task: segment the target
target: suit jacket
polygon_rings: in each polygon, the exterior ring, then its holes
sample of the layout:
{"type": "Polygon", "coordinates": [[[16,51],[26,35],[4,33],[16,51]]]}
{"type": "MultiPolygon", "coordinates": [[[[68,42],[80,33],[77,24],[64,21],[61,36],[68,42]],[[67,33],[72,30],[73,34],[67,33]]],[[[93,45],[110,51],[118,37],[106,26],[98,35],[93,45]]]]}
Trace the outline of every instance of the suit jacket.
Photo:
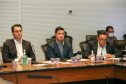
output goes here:
{"type": "MultiPolygon", "coordinates": [[[[47,55],[50,59],[53,58],[58,58],[62,59],[62,55],[58,46],[56,42],[56,40],[47,45],[47,55]]],[[[63,50],[63,57],[67,59],[71,59],[71,58],[73,55],[73,51],[72,47],[70,43],[64,41],[63,50]]]]}
{"type": "MultiPolygon", "coordinates": [[[[118,39],[114,36],[113,35],[113,40],[117,40],[118,39]]],[[[108,37],[107,40],[108,41],[110,41],[108,37]]]]}
{"type": "MultiPolygon", "coordinates": [[[[85,51],[85,58],[88,58],[91,54],[91,50],[93,50],[95,55],[97,55],[98,41],[96,40],[94,41],[89,41],[87,47],[85,51]]],[[[106,49],[107,53],[114,55],[116,57],[122,57],[122,55],[120,51],[112,44],[114,43],[110,43],[108,40],[106,43],[106,49]]]]}
{"type": "MultiPolygon", "coordinates": [[[[2,53],[3,61],[4,63],[8,63],[12,62],[16,57],[17,59],[17,53],[16,46],[14,40],[15,39],[9,39],[11,40],[7,40],[7,41],[3,43],[3,48],[2,53]]],[[[32,49],[31,44],[30,42],[23,40],[22,39],[22,43],[23,51],[25,48],[26,55],[30,58],[32,58],[32,61],[35,61],[35,56],[32,49]]]]}

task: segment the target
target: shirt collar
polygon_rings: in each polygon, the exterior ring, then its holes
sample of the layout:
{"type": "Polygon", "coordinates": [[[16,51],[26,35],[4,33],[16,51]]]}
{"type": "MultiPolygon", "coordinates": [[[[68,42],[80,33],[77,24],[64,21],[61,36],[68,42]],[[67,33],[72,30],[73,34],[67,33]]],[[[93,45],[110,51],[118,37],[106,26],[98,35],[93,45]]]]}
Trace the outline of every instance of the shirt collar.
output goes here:
{"type": "Polygon", "coordinates": [[[20,43],[16,40],[14,39],[14,41],[17,45],[18,42],[18,44],[22,44],[22,38],[20,43]]]}
{"type": "MultiPolygon", "coordinates": [[[[56,42],[59,46],[61,44],[56,40],[56,42]]],[[[63,39],[62,45],[64,45],[64,41],[63,39]]]]}

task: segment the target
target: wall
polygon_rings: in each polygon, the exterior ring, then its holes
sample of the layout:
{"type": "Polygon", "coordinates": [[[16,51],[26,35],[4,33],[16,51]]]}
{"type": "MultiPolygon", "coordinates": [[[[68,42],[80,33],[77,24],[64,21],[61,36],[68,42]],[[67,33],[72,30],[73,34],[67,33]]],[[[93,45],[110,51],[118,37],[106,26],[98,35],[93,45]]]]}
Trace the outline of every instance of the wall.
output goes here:
{"type": "Polygon", "coordinates": [[[62,26],[67,32],[67,34],[73,37],[73,48],[74,52],[80,50],[79,46],[79,42],[80,42],[85,40],[85,36],[89,34],[97,34],[96,31],[99,30],[105,30],[106,26],[110,25],[114,27],[115,31],[115,35],[117,39],[122,40],[123,38],[123,34],[125,34],[126,32],[126,5],[126,1],[124,0],[0,0],[0,47],[7,38],[12,38],[11,31],[10,29],[13,24],[17,23],[21,23],[23,27],[23,39],[25,39],[31,42],[31,44],[35,46],[37,60],[44,60],[44,54],[40,47],[41,45],[46,43],[45,39],[50,37],[54,35],[54,31],[57,26],[62,26]],[[67,13],[70,9],[72,10],[72,14],[67,13]]]}

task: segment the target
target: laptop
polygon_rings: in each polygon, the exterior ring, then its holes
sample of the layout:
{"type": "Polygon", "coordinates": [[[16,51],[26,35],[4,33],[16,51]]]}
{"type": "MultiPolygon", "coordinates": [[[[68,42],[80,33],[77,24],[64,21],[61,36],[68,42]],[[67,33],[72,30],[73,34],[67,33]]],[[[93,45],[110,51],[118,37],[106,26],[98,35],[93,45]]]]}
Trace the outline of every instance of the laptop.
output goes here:
{"type": "Polygon", "coordinates": [[[114,40],[113,42],[115,46],[118,50],[125,50],[126,42],[126,40],[114,40]]]}

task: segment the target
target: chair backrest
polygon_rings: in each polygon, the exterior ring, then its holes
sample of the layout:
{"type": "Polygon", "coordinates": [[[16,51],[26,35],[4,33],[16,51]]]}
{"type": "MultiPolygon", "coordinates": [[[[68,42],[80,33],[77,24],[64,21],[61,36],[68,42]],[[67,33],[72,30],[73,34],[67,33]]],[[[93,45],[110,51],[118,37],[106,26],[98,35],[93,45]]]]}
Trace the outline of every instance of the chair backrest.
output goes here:
{"type": "Polygon", "coordinates": [[[49,44],[43,44],[45,45],[41,45],[41,49],[43,50],[45,56],[45,60],[49,60],[49,57],[47,55],[47,45],[49,44]]]}
{"type": "Polygon", "coordinates": [[[72,44],[73,38],[70,36],[66,36],[66,38],[64,40],[67,42],[71,43],[72,46],[72,44]]]}
{"type": "MultiPolygon", "coordinates": [[[[72,46],[72,44],[73,38],[70,36],[66,36],[66,38],[64,40],[67,42],[71,43],[72,46]]],[[[47,44],[48,44],[55,40],[57,38],[47,38],[46,40],[47,44]]]]}
{"type": "Polygon", "coordinates": [[[102,32],[106,32],[106,30],[97,30],[97,33],[102,32]]]}
{"type": "Polygon", "coordinates": [[[126,39],[126,34],[123,35],[124,39],[125,41],[126,39]]]}
{"type": "Polygon", "coordinates": [[[118,50],[125,50],[126,42],[126,40],[114,40],[113,42],[115,46],[118,50]]]}
{"type": "Polygon", "coordinates": [[[47,44],[48,44],[55,40],[57,38],[47,38],[46,40],[47,44]]]}
{"type": "Polygon", "coordinates": [[[86,35],[86,40],[87,42],[91,40],[96,40],[97,39],[97,35],[86,35]]]}
{"type": "Polygon", "coordinates": [[[87,42],[85,41],[81,42],[80,41],[79,45],[81,49],[82,57],[83,58],[85,58],[85,54],[84,54],[87,47],[87,42]]]}

